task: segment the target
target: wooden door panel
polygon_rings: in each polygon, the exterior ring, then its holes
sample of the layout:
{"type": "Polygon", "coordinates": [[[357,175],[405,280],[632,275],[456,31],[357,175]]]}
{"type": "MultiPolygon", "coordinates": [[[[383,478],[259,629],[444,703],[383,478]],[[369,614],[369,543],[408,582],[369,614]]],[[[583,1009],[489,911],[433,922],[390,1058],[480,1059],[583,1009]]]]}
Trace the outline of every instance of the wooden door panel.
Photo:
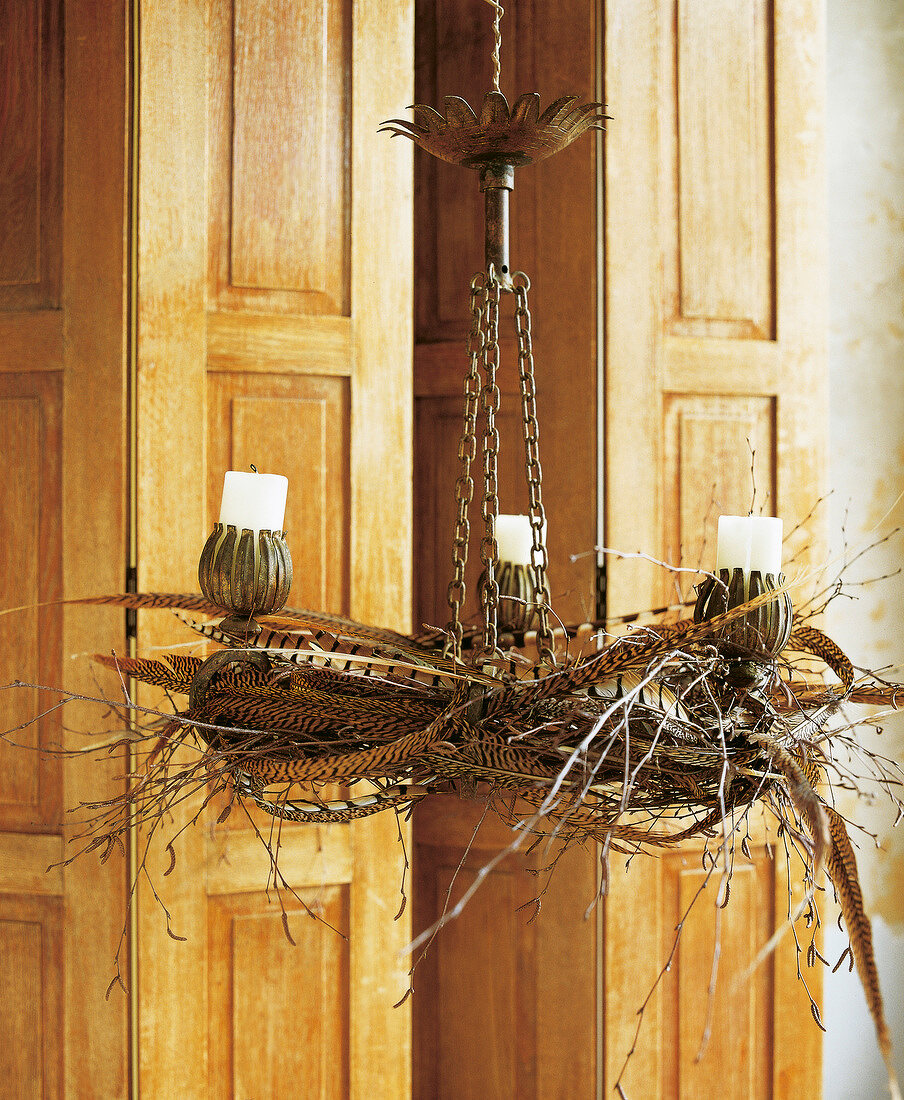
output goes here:
{"type": "Polygon", "coordinates": [[[212,370],[273,373],[303,373],[315,375],[348,376],[352,359],[350,319],[345,317],[296,314],[243,313],[235,311],[214,311],[207,314],[208,369],[212,370]]]}
{"type": "MultiPolygon", "coordinates": [[[[7,474],[0,489],[0,511],[9,530],[16,530],[0,560],[0,607],[25,609],[17,614],[0,617],[2,680],[5,684],[17,679],[36,685],[60,683],[62,669],[61,652],[62,610],[57,606],[43,606],[60,598],[62,587],[61,524],[62,379],[58,371],[36,371],[28,374],[0,373],[0,436],[3,440],[7,474]]],[[[59,828],[61,813],[61,765],[59,757],[35,751],[58,743],[61,734],[60,715],[51,713],[33,723],[32,719],[46,711],[51,699],[38,691],[4,692],[0,701],[3,729],[13,731],[9,738],[18,746],[0,741],[0,828],[28,831],[59,828]]]]}
{"type": "MultiPolygon", "coordinates": [[[[751,859],[736,851],[728,904],[721,909],[720,868],[705,883],[709,866],[695,844],[656,858],[634,859],[627,871],[621,858],[613,857],[611,892],[605,904],[604,1009],[605,1033],[605,1087],[611,1090],[618,1079],[627,1093],[664,1099],[724,1095],[746,1098],[783,1098],[801,1094],[794,1089],[812,1089],[819,1072],[819,1032],[812,1023],[806,990],[798,979],[795,937],[789,931],[751,974],[752,961],[798,901],[788,899],[789,866],[781,845],[763,844],[763,825],[759,820],[752,831],[761,841],[750,845],[751,859]],[[638,1033],[638,1011],[649,997],[638,1033]],[[715,974],[715,995],[709,998],[715,974]]],[[[805,967],[806,984],[818,1000],[821,990],[821,971],[805,967]]],[[[812,933],[800,925],[795,932],[805,947],[812,933]]],[[[800,867],[795,857],[790,876],[800,878],[800,867]]]]}
{"type": "Polygon", "coordinates": [[[702,4],[675,0],[663,9],[662,159],[664,200],[675,213],[664,224],[664,282],[670,330],[682,335],[769,339],[774,335],[775,270],[774,237],[775,195],[773,185],[773,26],[768,3],[727,0],[702,4]]]}
{"type": "Polygon", "coordinates": [[[59,305],[62,260],[63,90],[61,0],[7,0],[0,7],[0,21],[4,28],[4,63],[8,73],[16,78],[5,80],[0,107],[0,210],[3,214],[3,232],[0,236],[0,307],[3,311],[49,309],[59,305]]]}
{"type": "MultiPolygon", "coordinates": [[[[435,946],[435,985],[430,983],[425,991],[441,1010],[434,1033],[419,1040],[435,1042],[436,1057],[432,1090],[422,1083],[420,1095],[431,1095],[448,1100],[458,1097],[513,1097],[525,1094],[525,1078],[534,1076],[534,1020],[519,1011],[520,1004],[533,1002],[535,995],[532,967],[534,948],[532,930],[515,926],[518,902],[529,903],[530,897],[518,898],[519,877],[507,868],[493,871],[474,900],[466,920],[452,922],[435,946]],[[524,1061],[518,1058],[518,1039],[523,1040],[524,1061]]],[[[426,912],[439,912],[448,893],[453,906],[474,883],[480,868],[473,865],[460,868],[461,852],[445,849],[434,865],[434,905],[426,912]]]]}
{"type": "Polygon", "coordinates": [[[706,871],[700,866],[687,866],[693,859],[683,855],[681,869],[672,873],[675,924],[695,901],[678,957],[675,1004],[667,1018],[678,1021],[678,1040],[674,1047],[679,1081],[678,1095],[683,1099],[718,1092],[735,1100],[768,1096],[768,1069],[771,1052],[768,996],[771,974],[758,974],[758,981],[743,980],[745,970],[760,945],[771,935],[773,888],[771,868],[759,851],[760,865],[736,865],[730,882],[734,909],[730,919],[718,919],[724,911],[714,912],[718,881],[704,885],[706,871]],[[709,984],[701,979],[713,970],[718,945],[718,981],[710,1007],[709,984]]]}
{"type": "MultiPolygon", "coordinates": [[[[660,2],[629,8],[614,2],[608,10],[607,94],[629,126],[614,121],[607,136],[607,542],[619,548],[642,546],[655,556],[695,567],[701,539],[684,534],[710,512],[748,511],[756,483],[755,508],[786,517],[786,530],[808,513],[820,493],[825,468],[823,344],[818,318],[824,272],[820,241],[818,133],[818,49],[799,67],[788,35],[816,35],[819,22],[806,0],[776,4],[660,2]],[[805,95],[812,95],[803,119],[796,114],[805,95]],[[641,514],[633,505],[639,494],[648,504],[641,514]],[[627,71],[644,74],[641,83],[626,78],[627,71]],[[638,126],[652,140],[638,141],[638,126]]],[[[610,609],[623,612],[671,596],[671,579],[638,562],[614,561],[609,568],[610,609]]],[[[807,534],[818,558],[821,533],[811,522],[807,534]]]]}
{"type": "MultiPolygon", "coordinates": [[[[62,418],[63,582],[66,597],[123,590],[129,559],[128,240],[130,179],[128,127],[131,117],[130,4],[124,1],[99,5],[93,0],[66,0],[63,22],[65,68],[65,187],[63,207],[63,294],[60,332],[65,331],[62,418]]],[[[64,972],[64,1085],[66,1096],[127,1097],[130,1086],[130,1003],[121,989],[112,989],[117,950],[128,975],[127,861],[114,856],[104,864],[90,855],[65,868],[64,972]]],[[[85,653],[127,651],[126,618],[121,609],[65,607],[62,638],[64,684],[91,697],[100,691],[121,699],[122,686],[117,675],[101,675],[85,653]]],[[[84,753],[85,747],[102,745],[122,724],[111,714],[100,720],[97,707],[66,709],[64,746],[76,752],[63,763],[63,807],[112,797],[124,788],[122,761],[84,753]]],[[[81,826],[77,814],[62,816],[64,854],[71,855],[81,826]]]]}
{"type": "MultiPolygon", "coordinates": [[[[353,852],[351,831],[347,828],[316,825],[306,826],[284,823],[281,831],[284,842],[279,853],[279,868],[288,883],[299,890],[325,888],[331,884],[346,884],[352,881],[353,852]]],[[[223,895],[257,892],[273,877],[272,860],[259,836],[251,828],[229,828],[224,826],[208,834],[207,855],[207,894],[213,898],[223,895]]]]}
{"type": "Polygon", "coordinates": [[[286,894],[283,899],[294,944],[287,940],[279,904],[257,893],[213,897],[209,909],[209,1035],[211,1058],[211,1096],[284,1096],[296,1091],[303,1082],[304,1095],[325,1100],[348,1096],[349,1068],[348,969],[349,885],[331,885],[301,890],[300,897],[332,927],[328,929],[308,918],[299,901],[286,894]]]}
{"type": "MultiPolygon", "coordinates": [[[[476,175],[419,152],[415,153],[419,204],[417,212],[418,233],[415,238],[417,339],[419,344],[441,341],[463,341],[469,328],[467,289],[473,274],[484,267],[484,200],[478,188],[476,175]]],[[[478,113],[485,93],[491,89],[492,21],[487,19],[483,0],[443,0],[418,6],[416,102],[442,110],[445,95],[461,96],[478,113]]],[[[533,0],[518,0],[505,6],[507,42],[501,85],[511,107],[519,94],[533,90],[533,0]]],[[[529,173],[518,173],[516,200],[512,205],[511,254],[515,269],[532,270],[533,238],[530,216],[532,180],[529,173]]]]}
{"type": "MultiPolygon", "coordinates": [[[[543,880],[534,874],[549,854],[510,857],[485,878],[459,919],[441,930],[414,976],[415,1094],[425,1100],[438,1096],[580,1098],[595,1094],[597,1071],[597,909],[585,920],[598,888],[593,848],[569,853],[555,874],[536,921],[517,907],[535,897],[543,880]]],[[[592,618],[596,609],[597,478],[596,147],[589,137],[540,165],[517,170],[511,202],[511,265],[530,275],[544,505],[547,511],[553,608],[568,622],[592,618]]],[[[447,623],[446,588],[451,577],[451,544],[466,355],[470,277],[483,267],[483,213],[476,178],[462,170],[416,155],[416,482],[416,605],[419,618],[440,626],[447,623]]],[[[593,5],[581,2],[558,4],[552,18],[529,0],[506,5],[501,83],[511,105],[521,93],[539,91],[543,106],[566,93],[595,98],[593,5]]],[[[444,94],[462,95],[475,107],[491,87],[491,13],[480,0],[425,0],[418,4],[417,101],[441,108],[444,94]]],[[[414,928],[420,932],[442,913],[449,877],[467,848],[484,807],[449,796],[420,804],[415,811],[414,928]]],[[[500,302],[500,510],[526,511],[523,437],[510,295],[500,302]]],[[[456,893],[511,839],[511,833],[489,815],[462,867],[456,893]]],[[[471,513],[471,558],[467,578],[471,614],[479,565],[480,511],[471,513]]],[[[482,491],[480,460],[472,469],[478,502],[482,491]]]]}
{"type": "MultiPolygon", "coordinates": [[[[84,652],[124,646],[124,615],[61,608],[60,599],[122,588],[126,573],[125,412],[124,359],[127,21],[122,6],[72,0],[31,0],[0,4],[4,82],[0,102],[0,430],[5,465],[0,514],[7,536],[0,560],[0,609],[16,612],[0,617],[4,685],[15,679],[95,694],[120,687],[84,671],[84,652]]],[[[0,745],[0,1059],[3,1092],[11,1096],[124,1095],[128,1078],[128,1013],[125,999],[103,1002],[125,920],[124,866],[115,859],[101,868],[89,858],[63,872],[59,864],[76,849],[67,845],[84,826],[64,809],[113,794],[115,770],[81,753],[110,733],[79,709],[57,710],[57,695],[21,690],[1,693],[0,720],[10,739],[0,745]]]]}
{"type": "MultiPolygon", "coordinates": [[[[41,487],[40,481],[41,407],[36,397],[0,398],[0,437],[6,442],[8,478],[0,491],[0,514],[6,517],[17,516],[19,536],[11,542],[0,582],[0,598],[4,607],[24,606],[19,623],[8,617],[0,621],[0,673],[5,684],[18,677],[33,684],[40,683],[38,615],[38,558],[41,487]],[[23,633],[29,644],[22,655],[16,643],[23,633]]],[[[38,741],[38,728],[29,724],[38,712],[40,702],[37,690],[26,693],[8,693],[3,712],[3,728],[20,732],[12,735],[27,751],[22,753],[6,742],[0,743],[0,803],[31,809],[39,802],[39,757],[35,751],[38,741]]]]}
{"type": "Polygon", "coordinates": [[[294,489],[288,497],[285,523],[293,558],[292,605],[348,614],[349,390],[347,378],[321,378],[305,374],[273,376],[255,372],[210,372],[208,384],[208,509],[211,527],[217,518],[224,471],[249,468],[252,463],[263,472],[283,472],[294,489]]]}
{"type": "Polygon", "coordinates": [[[260,4],[253,0],[232,4],[220,1],[212,6],[210,48],[211,109],[210,114],[211,300],[220,308],[348,316],[350,309],[351,210],[348,166],[351,146],[351,0],[331,0],[322,4],[260,4]]]}
{"type": "Polygon", "coordinates": [[[13,1100],[41,1100],[62,1095],[63,1045],[63,942],[62,929],[63,907],[61,897],[35,897],[4,895],[0,900],[0,1001],[8,1009],[0,1013],[0,1072],[4,1095],[13,1100]]]}
{"type": "MultiPolygon", "coordinates": [[[[662,920],[657,924],[645,917],[642,934],[619,919],[623,888],[631,886],[634,873],[618,884],[609,902],[607,960],[619,953],[635,966],[639,952],[647,957],[642,980],[608,995],[606,1021],[625,1020],[625,1031],[636,1027],[636,1013],[657,979],[647,971],[663,967],[672,952],[679,925],[684,922],[673,963],[647,1010],[640,1035],[637,1065],[629,1064],[624,1082],[627,1093],[641,1089],[653,1096],[647,1071],[655,1065],[656,1095],[679,1098],[716,1095],[746,1098],[771,1097],[773,960],[768,960],[752,977],[745,974],[760,945],[772,934],[775,887],[772,863],[760,849],[754,852],[754,862],[738,859],[733,874],[728,908],[718,909],[719,873],[708,878],[701,852],[692,848],[665,856],[653,873],[658,875],[657,894],[662,920]],[[712,1003],[709,991],[715,966],[716,982],[712,1003]]],[[[614,1081],[631,1047],[613,1045],[607,1068],[607,1079],[614,1081]]]]}
{"type": "MultiPolygon", "coordinates": [[[[595,197],[596,147],[589,137],[547,161],[517,171],[511,199],[511,263],[532,279],[531,296],[538,416],[543,427],[539,443],[551,565],[549,575],[554,611],[569,622],[593,618],[596,601],[597,510],[596,506],[597,366],[595,197]]],[[[416,315],[415,388],[418,423],[415,477],[420,553],[416,578],[417,604],[421,618],[434,613],[444,625],[452,531],[449,499],[457,476],[457,447],[452,446],[455,410],[461,410],[463,381],[467,368],[468,297],[470,280],[484,265],[483,210],[476,175],[416,152],[415,311],[416,315]]],[[[544,107],[556,97],[572,93],[594,98],[594,6],[581,0],[557,6],[555,18],[544,18],[531,0],[506,6],[501,86],[511,106],[520,94],[539,90],[544,107]]],[[[445,94],[464,96],[475,109],[491,86],[491,23],[482,0],[421,1],[418,5],[417,101],[442,109],[445,94]]],[[[501,511],[523,511],[523,444],[516,427],[521,417],[511,295],[503,294],[500,305],[502,420],[509,419],[513,428],[503,437],[500,458],[513,478],[501,511]]],[[[481,498],[480,463],[475,471],[475,497],[481,498]]]]}
{"type": "Polygon", "coordinates": [[[672,526],[665,532],[665,560],[693,568],[709,568],[714,558],[719,514],[745,515],[752,506],[770,508],[775,500],[775,399],[770,396],[756,396],[666,393],[663,402],[663,480],[666,515],[672,526]],[[747,462],[738,462],[738,455],[747,455],[747,462]]]}
{"type": "MultiPolygon", "coordinates": [[[[419,399],[416,422],[418,490],[416,505],[418,529],[425,535],[423,548],[418,559],[419,579],[416,617],[417,623],[445,627],[449,620],[450,612],[446,597],[448,585],[452,578],[451,544],[458,507],[452,490],[460,471],[458,452],[462,428],[463,397],[443,397],[419,399]]],[[[523,431],[515,393],[507,386],[508,405],[503,407],[495,420],[500,436],[498,475],[499,508],[502,513],[526,514],[529,504],[524,469],[523,431]]],[[[481,509],[482,469],[479,459],[472,465],[471,474],[475,481],[475,497],[469,510],[472,538],[468,564],[465,572],[466,602],[462,610],[463,618],[477,618],[479,614],[477,583],[481,572],[480,543],[484,529],[481,509]]],[[[467,361],[462,353],[462,365],[467,361]]]]}
{"type": "MultiPolygon", "coordinates": [[[[539,411],[549,508],[553,592],[558,591],[556,562],[590,548],[595,538],[589,501],[605,500],[605,545],[697,567],[714,555],[718,513],[748,511],[756,487],[755,507],[785,516],[787,530],[806,515],[819,492],[825,466],[822,308],[824,259],[820,236],[822,82],[819,11],[810,0],[747,4],[728,0],[613,0],[603,6],[602,89],[614,118],[607,128],[599,233],[593,223],[595,167],[578,142],[561,157],[516,175],[515,224],[536,290],[534,326],[539,380],[553,371],[539,411]],[[593,415],[596,308],[605,309],[605,436],[574,411],[593,415]],[[604,286],[598,302],[586,277],[598,262],[604,286]],[[581,247],[590,238],[598,242],[599,258],[581,247]],[[596,448],[606,480],[596,485],[596,448]]],[[[647,1097],[815,1095],[819,1087],[819,1040],[797,972],[793,936],[751,977],[735,982],[787,912],[787,869],[756,846],[753,861],[738,861],[733,899],[718,915],[708,889],[686,922],[682,945],[647,1009],[644,1030],[624,1082],[628,1094],[647,1097]],[[706,1020],[717,918],[722,955],[714,1012],[721,1029],[699,1063],[695,1059],[706,1020]]],[[[455,409],[465,357],[452,341],[465,332],[463,260],[480,225],[478,203],[442,190],[441,168],[420,157],[417,195],[424,231],[418,253],[418,528],[424,548],[418,588],[421,609],[440,608],[451,513],[440,492],[454,480],[455,409]],[[462,306],[454,307],[454,282],[459,281],[462,306]]],[[[577,998],[599,1014],[600,1066],[585,1071],[604,1095],[611,1090],[634,1039],[637,1009],[667,960],[681,913],[700,883],[701,852],[694,848],[657,857],[634,857],[627,875],[617,859],[597,930],[599,977],[591,965],[559,989],[560,1016],[575,1019],[577,998]]],[[[438,1037],[445,1026],[464,1030],[491,1063],[486,1035],[471,1018],[501,1017],[517,995],[518,980],[506,962],[522,935],[507,910],[518,871],[482,883],[492,892],[469,928],[433,943],[415,1000],[416,1084],[422,1096],[439,1095],[449,1073],[438,1037]],[[479,982],[468,969],[475,939],[495,933],[502,987],[479,982]],[[471,998],[470,1019],[457,1004],[471,998]],[[444,980],[453,1004],[439,996],[444,980]]],[[[585,71],[574,43],[593,40],[591,9],[562,4],[534,40],[533,7],[522,3],[507,38],[517,71],[525,51],[542,96],[591,90],[594,60],[585,71]],[[566,33],[570,50],[555,48],[566,33]]],[[[479,70],[482,17],[469,3],[425,3],[419,6],[419,102],[435,103],[479,70]],[[462,66],[456,87],[439,88],[436,73],[455,73],[451,56],[462,66]]],[[[443,905],[443,876],[470,839],[469,829],[442,833],[455,814],[437,801],[415,814],[416,878],[422,893],[415,926],[434,920],[443,905]]],[[[609,559],[609,612],[628,612],[672,600],[675,581],[647,562],[609,559]]],[[[549,1095],[585,1096],[594,1088],[550,1048],[549,1095]]],[[[504,1088],[519,1088],[511,1056],[513,1028],[506,1040],[494,1044],[504,1088]]],[[[587,613],[587,590],[566,571],[565,588],[581,596],[554,605],[587,613]]],[[[818,560],[822,531],[811,519],[795,542],[812,544],[809,562],[818,560]]],[[[541,1009],[551,987],[538,980],[535,1004],[541,1009]]],[[[466,873],[486,861],[483,852],[467,857],[466,873]]],[[[533,950],[538,964],[553,957],[539,946],[533,950]]],[[[817,998],[820,977],[805,973],[817,998]]]]}
{"type": "Polygon", "coordinates": [[[477,888],[460,915],[441,929],[414,970],[414,1095],[425,1100],[437,1097],[524,1100],[592,1096],[596,1072],[596,910],[585,920],[597,892],[594,846],[567,851],[550,878],[548,873],[557,850],[542,844],[530,855],[523,850],[490,865],[513,840],[513,833],[485,810],[482,797],[472,801],[442,795],[418,807],[413,871],[414,927],[421,932],[476,884],[477,888]]]}

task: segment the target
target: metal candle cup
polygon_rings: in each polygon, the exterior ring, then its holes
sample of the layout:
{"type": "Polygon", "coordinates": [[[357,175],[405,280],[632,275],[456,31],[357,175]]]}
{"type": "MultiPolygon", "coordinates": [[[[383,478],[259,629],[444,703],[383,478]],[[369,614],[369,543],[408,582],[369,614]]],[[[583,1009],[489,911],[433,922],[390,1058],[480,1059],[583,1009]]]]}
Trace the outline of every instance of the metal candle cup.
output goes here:
{"type": "Polygon", "coordinates": [[[203,594],[227,613],[227,618],[219,627],[226,633],[241,638],[256,635],[261,629],[254,619],[254,614],[271,614],[284,606],[288,597],[292,580],[292,561],[284,532],[258,531],[256,541],[253,530],[246,528],[239,532],[235,526],[217,523],[206,543],[199,562],[199,580],[203,594]]]}

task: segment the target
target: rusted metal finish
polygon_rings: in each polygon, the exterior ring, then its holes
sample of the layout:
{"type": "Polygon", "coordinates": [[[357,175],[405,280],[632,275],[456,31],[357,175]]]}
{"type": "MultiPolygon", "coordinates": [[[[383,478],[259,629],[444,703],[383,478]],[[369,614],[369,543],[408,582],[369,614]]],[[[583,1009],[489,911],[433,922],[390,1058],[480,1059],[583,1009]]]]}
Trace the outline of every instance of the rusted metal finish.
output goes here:
{"type": "Polygon", "coordinates": [[[513,285],[510,270],[509,247],[509,194],[514,182],[514,168],[505,164],[506,173],[481,173],[481,188],[485,195],[485,268],[487,272],[494,271],[502,289],[512,291],[513,285]]]}
{"type": "Polygon", "coordinates": [[[226,527],[218,523],[214,528],[202,552],[199,564],[199,580],[203,594],[230,615],[219,627],[226,632],[243,638],[258,633],[260,628],[253,618],[255,613],[270,614],[282,608],[288,598],[292,579],[292,560],[284,532],[259,531],[256,543],[253,530],[245,529],[240,534],[232,524],[226,527]]]}
{"type": "MultiPolygon", "coordinates": [[[[500,561],[496,573],[498,588],[498,605],[497,618],[500,640],[504,645],[513,644],[507,636],[517,634],[521,635],[534,626],[538,618],[537,596],[540,589],[537,571],[533,566],[500,561]]],[[[485,570],[479,579],[478,588],[482,591],[487,575],[485,570]]]]}
{"type": "MultiPolygon", "coordinates": [[[[505,615],[499,616],[500,588],[496,577],[500,564],[495,531],[498,508],[498,464],[499,432],[495,421],[502,399],[496,379],[499,358],[498,319],[501,284],[494,268],[471,279],[471,302],[472,324],[468,339],[469,369],[465,382],[465,410],[459,448],[460,474],[455,487],[457,517],[452,552],[454,575],[447,593],[453,617],[448,627],[452,654],[461,660],[463,630],[460,615],[465,596],[464,576],[470,537],[469,509],[475,492],[471,466],[478,454],[477,427],[478,410],[482,410],[485,429],[480,450],[483,461],[484,487],[481,509],[485,530],[481,543],[481,558],[484,568],[479,587],[480,604],[484,615],[484,630],[478,658],[514,645],[517,637],[523,638],[527,625],[511,599],[505,615]],[[481,365],[486,378],[481,385],[481,365]]],[[[545,513],[542,498],[531,325],[528,302],[529,278],[521,271],[510,277],[515,306],[527,486],[529,494],[532,541],[531,578],[533,582],[530,623],[536,618],[538,655],[549,665],[555,664],[547,572],[548,557],[545,542],[545,513]]],[[[511,595],[522,596],[517,589],[511,595]]]]}
{"type": "MultiPolygon", "coordinates": [[[[717,630],[718,637],[732,644],[754,653],[764,651],[771,656],[776,656],[787,644],[791,634],[793,614],[791,600],[787,592],[781,591],[772,599],[717,630]]],[[[784,575],[775,576],[754,571],[747,575],[739,567],[730,572],[726,568],[720,571],[719,580],[709,577],[697,586],[697,598],[693,619],[698,623],[722,614],[768,592],[776,591],[784,581],[784,575]]]]}
{"type": "Polygon", "coordinates": [[[203,706],[212,681],[222,669],[230,665],[241,664],[249,664],[264,672],[269,671],[271,667],[270,659],[265,651],[252,649],[227,649],[215,653],[201,664],[191,682],[189,694],[189,705],[192,712],[203,706]]]}
{"type": "Polygon", "coordinates": [[[448,586],[447,599],[452,615],[449,625],[450,652],[456,661],[461,661],[463,637],[461,610],[466,598],[465,573],[468,559],[470,536],[469,512],[474,493],[474,479],[471,472],[477,451],[476,428],[479,396],[481,388],[480,367],[484,344],[484,312],[482,306],[486,291],[485,276],[479,273],[472,278],[470,290],[471,326],[467,341],[469,368],[464,384],[464,412],[462,430],[458,445],[459,473],[455,486],[456,518],[452,544],[453,577],[448,586]]]}
{"type": "Polygon", "coordinates": [[[539,93],[529,93],[519,96],[510,112],[505,96],[497,90],[485,94],[479,118],[463,98],[447,95],[444,100],[445,115],[426,105],[414,105],[415,122],[399,119],[387,120],[381,127],[382,131],[405,136],[439,159],[470,168],[478,169],[489,163],[506,163],[516,167],[541,160],[561,150],[589,129],[602,129],[605,117],[602,104],[594,102],[579,104],[580,96],[570,95],[556,100],[541,114],[539,93]]]}
{"type": "Polygon", "coordinates": [[[493,271],[503,290],[513,290],[509,254],[509,192],[514,188],[514,168],[546,158],[564,148],[588,129],[601,129],[605,116],[599,103],[578,104],[579,96],[567,96],[555,101],[541,115],[539,94],[531,93],[520,96],[511,111],[503,94],[497,90],[486,93],[479,118],[463,98],[456,96],[445,96],[445,117],[424,104],[412,107],[420,124],[398,119],[386,121],[381,129],[392,134],[405,136],[436,157],[480,172],[480,186],[485,195],[485,255],[487,272],[493,271]]]}
{"type": "Polygon", "coordinates": [[[535,600],[538,620],[537,643],[539,657],[551,665],[555,664],[553,637],[549,620],[550,612],[550,594],[547,574],[548,558],[545,534],[546,516],[542,498],[542,470],[539,457],[539,428],[537,416],[535,376],[531,329],[531,316],[528,301],[530,282],[526,274],[519,272],[514,277],[515,313],[518,348],[519,374],[522,403],[522,420],[525,448],[525,469],[530,503],[529,514],[532,533],[532,566],[536,575],[536,593],[535,600]]]}

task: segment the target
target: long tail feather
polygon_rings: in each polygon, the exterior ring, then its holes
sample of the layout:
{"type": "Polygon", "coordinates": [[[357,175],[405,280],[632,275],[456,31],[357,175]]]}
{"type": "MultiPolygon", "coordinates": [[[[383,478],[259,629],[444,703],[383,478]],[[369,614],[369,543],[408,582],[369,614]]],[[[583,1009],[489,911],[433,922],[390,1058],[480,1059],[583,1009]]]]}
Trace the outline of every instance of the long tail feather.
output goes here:
{"type": "Polygon", "coordinates": [[[831,840],[827,864],[827,870],[836,892],[850,940],[851,950],[874,1024],[880,1049],[887,1069],[890,1093],[894,1100],[902,1100],[895,1070],[891,1036],[886,1022],[873,945],[871,923],[864,908],[855,855],[843,820],[833,809],[826,807],[831,840]]]}

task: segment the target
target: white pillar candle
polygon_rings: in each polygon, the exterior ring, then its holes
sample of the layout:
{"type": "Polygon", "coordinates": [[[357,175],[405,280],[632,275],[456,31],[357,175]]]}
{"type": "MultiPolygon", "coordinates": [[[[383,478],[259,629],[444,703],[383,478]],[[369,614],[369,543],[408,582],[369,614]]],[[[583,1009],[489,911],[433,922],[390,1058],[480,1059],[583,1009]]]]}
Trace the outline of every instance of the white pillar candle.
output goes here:
{"type": "Polygon", "coordinates": [[[288,479],[282,475],[228,470],[225,474],[219,522],[225,526],[234,525],[240,534],[243,529],[251,529],[256,534],[263,529],[279,533],[283,530],[288,487],[288,479]]]}
{"type": "Polygon", "coordinates": [[[521,565],[530,565],[532,560],[533,535],[529,517],[525,515],[515,515],[499,514],[496,520],[496,535],[499,560],[521,565]]]}
{"type": "Polygon", "coordinates": [[[746,575],[755,570],[777,576],[781,571],[781,561],[783,524],[781,518],[745,516],[719,516],[716,561],[716,572],[722,569],[733,570],[740,567],[746,575]]]}
{"type": "Polygon", "coordinates": [[[782,556],[783,524],[782,519],[771,517],[757,517],[755,525],[752,530],[751,541],[750,566],[751,571],[758,570],[763,574],[769,573],[776,576],[781,572],[782,556]]]}

